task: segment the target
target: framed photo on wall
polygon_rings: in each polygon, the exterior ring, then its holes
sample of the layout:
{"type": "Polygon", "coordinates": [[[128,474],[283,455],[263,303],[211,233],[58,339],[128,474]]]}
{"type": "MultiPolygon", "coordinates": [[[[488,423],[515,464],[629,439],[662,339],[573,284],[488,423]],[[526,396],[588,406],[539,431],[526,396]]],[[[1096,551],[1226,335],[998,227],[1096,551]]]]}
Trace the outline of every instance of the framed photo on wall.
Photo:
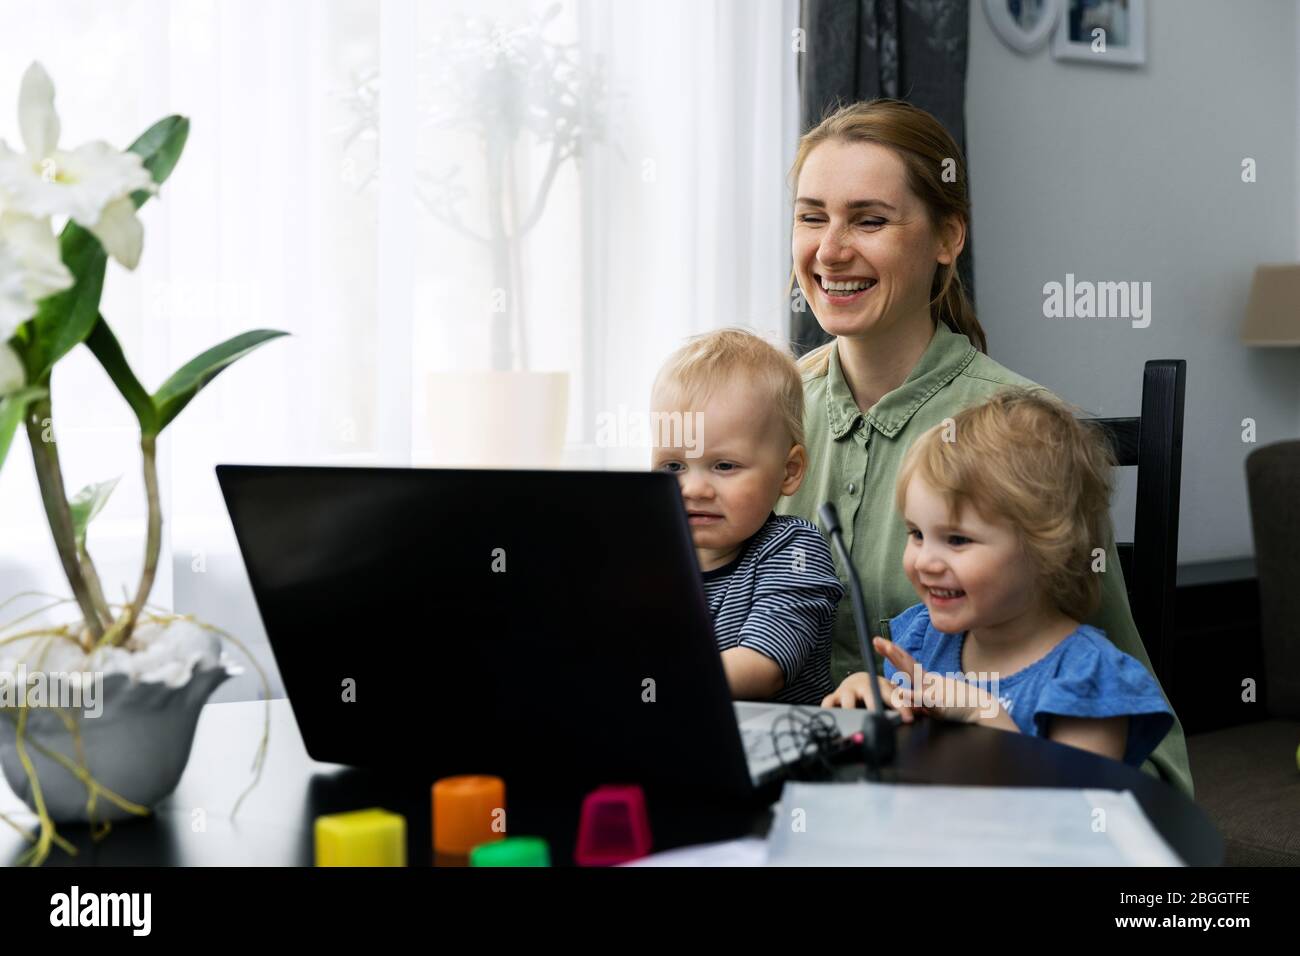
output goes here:
{"type": "Polygon", "coordinates": [[[1029,53],[1040,49],[1051,35],[1057,19],[1060,5],[1065,0],[983,0],[986,16],[993,30],[1005,44],[1021,53],[1029,53]]]}
{"type": "Polygon", "coordinates": [[[1052,51],[1054,58],[1124,66],[1144,65],[1146,58],[1146,0],[1061,0],[1062,7],[1053,38],[1052,51]]]}

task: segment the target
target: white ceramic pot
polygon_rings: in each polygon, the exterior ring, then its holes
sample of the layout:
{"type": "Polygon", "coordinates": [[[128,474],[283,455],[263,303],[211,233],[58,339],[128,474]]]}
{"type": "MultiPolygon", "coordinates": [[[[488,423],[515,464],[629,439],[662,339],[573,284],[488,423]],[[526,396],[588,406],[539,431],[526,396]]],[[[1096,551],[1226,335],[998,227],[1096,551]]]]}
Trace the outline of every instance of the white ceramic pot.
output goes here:
{"type": "MultiPolygon", "coordinates": [[[[42,704],[54,703],[73,673],[100,675],[82,682],[95,691],[61,698],[76,705],[62,710],[75,718],[88,771],[105,788],[136,804],[152,808],[175,789],[187,764],[199,713],[214,689],[239,670],[223,659],[217,636],[182,618],[162,626],[142,624],[132,642],[134,651],[114,647],[87,657],[66,641],[51,646],[38,676],[29,666],[39,653],[25,659],[13,651],[20,642],[5,646],[0,662],[0,675],[15,689],[22,676],[45,687],[42,704]]],[[[89,822],[87,788],[71,771],[33,746],[33,742],[78,764],[76,741],[54,708],[29,705],[25,729],[26,749],[36,771],[47,810],[56,824],[89,822]]],[[[7,688],[0,706],[0,766],[12,791],[35,811],[31,784],[17,752],[15,695],[7,688]]],[[[137,817],[101,796],[95,805],[94,820],[118,821],[137,817]]]]}
{"type": "Polygon", "coordinates": [[[427,380],[428,408],[434,459],[440,467],[556,468],[561,464],[568,413],[568,372],[477,371],[432,373],[427,380]]]}

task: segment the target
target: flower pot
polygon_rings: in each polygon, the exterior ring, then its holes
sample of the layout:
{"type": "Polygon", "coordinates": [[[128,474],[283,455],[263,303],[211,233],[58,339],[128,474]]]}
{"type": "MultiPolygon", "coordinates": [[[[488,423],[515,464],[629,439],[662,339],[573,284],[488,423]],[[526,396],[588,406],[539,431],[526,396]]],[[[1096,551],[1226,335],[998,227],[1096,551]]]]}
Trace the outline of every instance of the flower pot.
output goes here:
{"type": "MultiPolygon", "coordinates": [[[[26,679],[31,694],[43,682],[45,689],[40,706],[28,706],[24,735],[27,753],[36,772],[47,811],[56,824],[90,822],[87,787],[66,766],[39,751],[37,745],[79,764],[77,742],[57,710],[45,704],[55,702],[76,673],[92,675],[84,685],[97,687],[93,693],[60,698],[77,704],[61,711],[74,718],[86,767],[96,782],[128,801],[151,809],[175,790],[187,763],[200,710],[216,687],[239,671],[222,658],[219,638],[189,620],[177,619],[162,623],[142,623],[126,648],[104,648],[88,656],[66,640],[50,644],[39,672],[30,665],[42,655],[24,640],[4,647],[0,671],[15,689],[26,679]],[[20,645],[29,653],[24,660],[20,645]]],[[[19,712],[11,692],[0,707],[0,766],[10,787],[32,810],[36,809],[31,783],[18,754],[16,729],[19,712]]],[[[119,821],[139,816],[100,796],[92,813],[95,821],[119,821]]]]}
{"type": "Polygon", "coordinates": [[[426,380],[433,455],[439,465],[449,467],[553,468],[561,465],[567,420],[569,374],[565,372],[493,371],[432,373],[426,380]]]}

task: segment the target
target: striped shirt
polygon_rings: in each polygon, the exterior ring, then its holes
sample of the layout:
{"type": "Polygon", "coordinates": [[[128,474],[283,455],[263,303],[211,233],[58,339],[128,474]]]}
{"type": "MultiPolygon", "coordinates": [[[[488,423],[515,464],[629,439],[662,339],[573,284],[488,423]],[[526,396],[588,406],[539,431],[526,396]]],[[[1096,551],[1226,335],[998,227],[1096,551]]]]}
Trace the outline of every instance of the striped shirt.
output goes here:
{"type": "Polygon", "coordinates": [[[837,605],[844,592],[833,565],[828,545],[817,527],[802,517],[771,515],[762,527],[744,544],[739,555],[726,565],[703,573],[703,582],[719,652],[741,646],[757,651],[780,665],[785,685],[773,700],[816,705],[835,688],[830,677],[831,632],[837,605]]]}

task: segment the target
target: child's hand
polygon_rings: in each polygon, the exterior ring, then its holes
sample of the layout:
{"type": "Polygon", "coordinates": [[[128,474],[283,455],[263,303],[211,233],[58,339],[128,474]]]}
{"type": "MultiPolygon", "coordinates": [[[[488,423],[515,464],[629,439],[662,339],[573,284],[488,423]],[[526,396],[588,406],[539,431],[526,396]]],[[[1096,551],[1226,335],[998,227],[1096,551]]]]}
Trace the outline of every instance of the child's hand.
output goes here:
{"type": "MultiPolygon", "coordinates": [[[[997,719],[1001,711],[997,698],[973,684],[933,672],[924,671],[912,656],[893,642],[875,636],[873,646],[897,669],[910,677],[912,683],[910,692],[905,688],[897,689],[909,694],[908,701],[914,709],[922,713],[960,722],[972,722],[997,719]]],[[[1000,722],[1010,723],[1009,719],[1004,717],[1000,722]]]]}
{"type": "MultiPolygon", "coordinates": [[[[874,703],[870,683],[870,675],[864,672],[857,672],[846,677],[835,691],[825,697],[821,703],[821,707],[839,707],[849,709],[861,706],[874,710],[874,703]]],[[[909,689],[899,687],[880,677],[879,682],[882,704],[899,712],[904,723],[910,723],[914,720],[909,689]]]]}

